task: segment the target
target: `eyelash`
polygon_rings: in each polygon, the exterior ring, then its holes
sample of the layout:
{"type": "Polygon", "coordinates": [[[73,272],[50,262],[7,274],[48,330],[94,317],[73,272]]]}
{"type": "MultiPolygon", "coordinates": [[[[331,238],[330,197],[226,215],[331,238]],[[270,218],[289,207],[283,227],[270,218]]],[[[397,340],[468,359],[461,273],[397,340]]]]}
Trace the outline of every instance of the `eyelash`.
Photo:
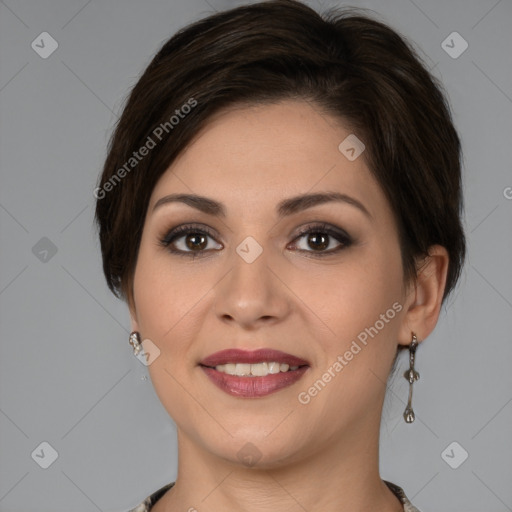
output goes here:
{"type": "MultiPolygon", "coordinates": [[[[299,249],[300,252],[313,253],[313,257],[327,257],[349,247],[353,242],[350,236],[342,230],[336,229],[325,223],[321,223],[302,228],[294,239],[294,242],[306,235],[313,233],[327,235],[337,240],[341,245],[333,250],[317,252],[299,249]]],[[[195,258],[207,250],[195,251],[185,251],[171,248],[171,245],[177,240],[188,234],[196,234],[210,237],[215,239],[215,235],[210,228],[205,226],[200,228],[193,225],[181,225],[171,230],[159,241],[159,245],[166,248],[171,253],[180,256],[195,258]]]]}

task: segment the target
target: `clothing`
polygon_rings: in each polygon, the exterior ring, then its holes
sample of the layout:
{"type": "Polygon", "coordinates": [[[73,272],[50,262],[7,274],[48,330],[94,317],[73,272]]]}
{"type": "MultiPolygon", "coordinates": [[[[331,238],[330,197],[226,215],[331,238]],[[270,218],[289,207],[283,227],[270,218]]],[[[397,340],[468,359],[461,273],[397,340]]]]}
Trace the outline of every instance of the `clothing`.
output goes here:
{"type": "MultiPolygon", "coordinates": [[[[150,512],[153,506],[174,484],[174,482],[163,487],[148,497],[139,505],[127,512],[150,512]]],[[[404,512],[422,512],[411,504],[401,487],[387,481],[384,481],[390,489],[397,497],[404,506],[404,512]]]]}

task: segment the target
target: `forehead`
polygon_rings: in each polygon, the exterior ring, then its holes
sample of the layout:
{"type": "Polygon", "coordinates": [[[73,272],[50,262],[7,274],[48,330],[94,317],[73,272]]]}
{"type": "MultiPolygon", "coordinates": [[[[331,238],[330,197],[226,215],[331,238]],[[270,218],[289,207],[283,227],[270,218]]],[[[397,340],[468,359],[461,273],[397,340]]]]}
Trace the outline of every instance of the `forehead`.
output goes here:
{"type": "Polygon", "coordinates": [[[385,199],[379,186],[368,169],[363,154],[351,162],[339,148],[340,144],[351,135],[351,130],[338,120],[305,101],[284,101],[276,104],[230,108],[213,116],[164,174],[155,187],[150,204],[150,209],[161,196],[172,192],[193,193],[208,196],[227,203],[229,208],[239,211],[262,205],[274,205],[285,197],[328,190],[352,195],[363,201],[372,214],[380,208],[386,208],[385,199]]]}

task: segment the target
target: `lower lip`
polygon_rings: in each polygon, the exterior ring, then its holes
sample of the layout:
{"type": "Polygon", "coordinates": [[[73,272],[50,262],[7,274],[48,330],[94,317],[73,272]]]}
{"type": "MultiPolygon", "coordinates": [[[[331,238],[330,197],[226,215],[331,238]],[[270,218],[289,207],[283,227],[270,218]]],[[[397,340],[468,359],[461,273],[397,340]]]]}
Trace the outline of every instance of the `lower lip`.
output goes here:
{"type": "Polygon", "coordinates": [[[265,396],[292,385],[299,380],[300,380],[309,367],[304,366],[292,371],[282,372],[265,376],[255,377],[243,377],[231,375],[220,372],[213,368],[201,366],[202,369],[214,384],[229,395],[246,398],[255,398],[265,396]]]}

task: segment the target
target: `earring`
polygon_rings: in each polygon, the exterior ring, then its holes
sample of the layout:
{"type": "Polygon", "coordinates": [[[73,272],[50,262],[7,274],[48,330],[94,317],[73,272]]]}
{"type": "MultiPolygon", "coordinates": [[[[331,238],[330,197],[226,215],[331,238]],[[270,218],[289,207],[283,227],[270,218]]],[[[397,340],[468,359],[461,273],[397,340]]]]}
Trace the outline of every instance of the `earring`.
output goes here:
{"type": "Polygon", "coordinates": [[[412,401],[413,383],[418,380],[420,376],[418,372],[414,369],[415,361],[415,356],[416,350],[418,343],[416,335],[412,332],[412,339],[411,343],[409,347],[409,369],[405,371],[404,376],[409,383],[409,391],[408,402],[405,410],[403,415],[406,423],[410,423],[414,422],[415,418],[415,414],[412,408],[412,401]]]}
{"type": "Polygon", "coordinates": [[[142,343],[141,345],[140,334],[135,331],[130,334],[129,341],[130,344],[133,348],[134,355],[137,356],[142,349],[142,343]]]}

